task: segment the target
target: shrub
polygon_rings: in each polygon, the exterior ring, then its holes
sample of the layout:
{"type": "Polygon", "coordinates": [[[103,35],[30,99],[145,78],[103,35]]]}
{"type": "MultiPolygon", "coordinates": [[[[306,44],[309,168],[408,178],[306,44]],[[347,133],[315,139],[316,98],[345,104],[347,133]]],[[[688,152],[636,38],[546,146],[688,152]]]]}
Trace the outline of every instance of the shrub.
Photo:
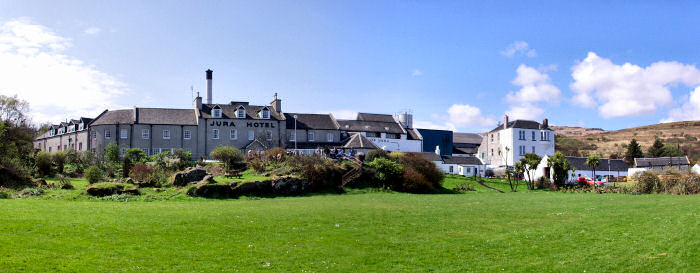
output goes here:
{"type": "Polygon", "coordinates": [[[290,163],[293,169],[297,170],[302,179],[304,179],[312,183],[320,183],[327,182],[331,184],[339,184],[343,173],[343,169],[335,164],[333,161],[323,158],[317,155],[310,156],[294,156],[290,163]]]}
{"type": "Polygon", "coordinates": [[[86,170],[84,175],[90,184],[93,184],[98,182],[103,179],[103,174],[101,169],[99,167],[95,166],[91,166],[86,170]]]}
{"type": "Polygon", "coordinates": [[[688,175],[682,180],[676,186],[672,191],[673,194],[699,194],[700,192],[700,177],[699,177],[692,175],[688,175]]]}
{"type": "Polygon", "coordinates": [[[60,174],[64,173],[63,172],[66,161],[67,153],[63,151],[59,151],[52,154],[52,159],[57,168],[57,172],[60,174]]]}
{"type": "Polygon", "coordinates": [[[100,197],[112,195],[117,194],[132,194],[136,195],[140,194],[137,187],[133,185],[122,183],[103,182],[89,185],[86,189],[87,193],[91,195],[100,197]]]}
{"type": "Polygon", "coordinates": [[[552,184],[554,184],[544,177],[541,177],[535,181],[535,187],[538,189],[545,189],[553,187],[550,185],[552,184]]]}
{"type": "Polygon", "coordinates": [[[151,180],[154,180],[155,169],[145,164],[138,164],[131,168],[129,175],[130,177],[140,183],[147,183],[154,182],[151,180]]]}
{"type": "Polygon", "coordinates": [[[365,157],[365,161],[367,162],[371,162],[375,160],[373,159],[379,158],[383,158],[388,159],[389,157],[388,153],[386,151],[379,149],[375,150],[370,150],[365,157]]]}
{"type": "Polygon", "coordinates": [[[403,171],[403,167],[398,163],[388,159],[384,158],[375,158],[374,160],[367,164],[369,167],[374,168],[376,172],[375,176],[380,186],[386,186],[397,190],[401,188],[399,186],[402,179],[403,171]]]}
{"type": "Polygon", "coordinates": [[[42,151],[39,151],[35,156],[35,164],[37,171],[40,176],[47,176],[51,174],[52,169],[52,160],[51,155],[46,152],[42,151]]]}
{"type": "Polygon", "coordinates": [[[418,154],[411,153],[407,154],[402,153],[399,158],[399,162],[406,168],[410,168],[416,171],[420,174],[431,184],[433,188],[437,189],[442,187],[442,181],[444,180],[445,176],[444,172],[439,169],[435,164],[424,157],[418,154]]]}
{"type": "Polygon", "coordinates": [[[62,189],[74,189],[74,188],[69,178],[64,175],[58,174],[56,177],[58,181],[57,182],[55,186],[62,189]]]}
{"type": "Polygon", "coordinates": [[[75,170],[79,173],[83,173],[84,169],[88,167],[89,166],[94,165],[98,163],[97,156],[93,153],[89,151],[79,151],[77,156],[78,160],[77,164],[76,162],[77,169],[75,170]]]}
{"type": "Polygon", "coordinates": [[[105,147],[104,152],[104,156],[106,161],[112,163],[118,163],[120,160],[119,152],[119,148],[116,142],[112,141],[105,147]]]}
{"type": "Polygon", "coordinates": [[[286,156],[286,152],[283,148],[279,147],[275,147],[265,151],[264,154],[265,160],[268,161],[280,162],[284,160],[286,156]]]}
{"type": "Polygon", "coordinates": [[[244,157],[243,153],[238,149],[234,147],[230,146],[219,146],[214,149],[209,155],[214,159],[223,162],[226,170],[231,170],[234,165],[239,162],[243,161],[244,157]]]}
{"type": "Polygon", "coordinates": [[[122,161],[122,170],[121,175],[123,178],[128,177],[129,177],[129,173],[132,167],[132,163],[130,158],[128,157],[124,157],[122,161]]]}
{"type": "Polygon", "coordinates": [[[660,186],[660,182],[659,178],[655,172],[651,171],[643,171],[639,176],[638,182],[635,186],[635,191],[641,193],[653,193],[658,192],[660,186]]]}
{"type": "Polygon", "coordinates": [[[22,163],[20,159],[6,159],[0,158],[0,187],[18,188],[32,185],[31,175],[31,170],[27,166],[22,163]]]}
{"type": "Polygon", "coordinates": [[[435,189],[432,183],[427,180],[421,173],[414,169],[410,167],[404,167],[403,172],[403,180],[402,189],[408,192],[417,193],[426,193],[434,191],[435,189]]]}
{"type": "Polygon", "coordinates": [[[247,165],[250,169],[251,168],[257,172],[257,173],[261,173],[265,171],[266,166],[266,162],[265,162],[259,158],[251,158],[247,161],[247,165]]]}
{"type": "Polygon", "coordinates": [[[129,158],[132,162],[137,163],[139,163],[146,159],[147,157],[146,153],[142,150],[138,148],[130,148],[128,149],[127,149],[124,155],[124,158],[129,158]]]}

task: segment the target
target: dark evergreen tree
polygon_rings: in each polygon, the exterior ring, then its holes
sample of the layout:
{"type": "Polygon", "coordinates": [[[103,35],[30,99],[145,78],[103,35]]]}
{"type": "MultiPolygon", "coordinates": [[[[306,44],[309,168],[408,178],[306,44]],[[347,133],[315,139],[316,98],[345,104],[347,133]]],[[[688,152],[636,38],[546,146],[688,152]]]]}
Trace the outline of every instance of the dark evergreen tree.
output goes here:
{"type": "Polygon", "coordinates": [[[662,139],[656,138],[653,144],[648,150],[648,156],[651,157],[658,157],[662,156],[663,152],[664,145],[661,140],[662,139]]]}
{"type": "Polygon", "coordinates": [[[634,159],[636,158],[640,158],[644,156],[641,147],[636,140],[637,139],[632,139],[630,143],[627,147],[627,149],[624,156],[625,162],[630,165],[630,166],[634,164],[634,159]]]}

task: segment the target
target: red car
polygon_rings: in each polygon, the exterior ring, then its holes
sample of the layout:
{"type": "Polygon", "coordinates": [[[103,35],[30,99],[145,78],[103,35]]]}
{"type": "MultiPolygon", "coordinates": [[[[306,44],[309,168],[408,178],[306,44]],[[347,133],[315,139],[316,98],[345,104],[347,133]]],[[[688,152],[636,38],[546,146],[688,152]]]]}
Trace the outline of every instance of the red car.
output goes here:
{"type": "Polygon", "coordinates": [[[590,177],[578,177],[577,181],[579,185],[586,185],[591,186],[595,185],[596,186],[600,186],[604,184],[602,181],[595,181],[590,177]]]}

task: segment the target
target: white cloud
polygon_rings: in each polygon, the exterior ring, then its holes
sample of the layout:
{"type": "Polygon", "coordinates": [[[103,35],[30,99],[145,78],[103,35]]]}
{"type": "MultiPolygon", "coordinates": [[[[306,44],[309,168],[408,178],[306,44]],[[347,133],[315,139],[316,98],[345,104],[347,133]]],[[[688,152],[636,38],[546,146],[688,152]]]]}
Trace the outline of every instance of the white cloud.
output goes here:
{"type": "Polygon", "coordinates": [[[416,69],[412,72],[412,76],[419,76],[423,75],[423,73],[420,69],[416,69]]]}
{"type": "Polygon", "coordinates": [[[537,55],[536,50],[530,48],[527,42],[523,41],[516,41],[508,46],[505,50],[501,51],[501,55],[508,57],[512,57],[517,54],[522,55],[529,57],[536,57],[537,55]]]}
{"type": "Polygon", "coordinates": [[[692,120],[696,120],[700,119],[700,87],[696,87],[693,91],[690,92],[690,96],[687,102],[686,102],[680,107],[669,110],[669,116],[661,121],[662,122],[687,121],[692,120]]]}
{"type": "Polygon", "coordinates": [[[93,26],[94,27],[90,27],[84,30],[84,33],[91,35],[93,35],[97,34],[101,32],[101,29],[93,26]]]}
{"type": "Polygon", "coordinates": [[[450,123],[459,126],[486,126],[495,125],[496,123],[495,119],[488,117],[484,116],[479,108],[470,105],[464,104],[454,104],[447,110],[450,123]]]}
{"type": "Polygon", "coordinates": [[[614,64],[611,60],[600,57],[593,52],[589,52],[586,58],[571,68],[574,81],[570,86],[576,94],[573,98],[573,102],[584,107],[597,107],[599,114],[605,118],[637,116],[653,114],[660,108],[671,104],[673,100],[670,88],[680,83],[692,87],[700,85],[700,71],[693,65],[689,65],[676,62],[656,62],[646,67],[642,67],[628,63],[621,65],[614,64]]]}
{"type": "Polygon", "coordinates": [[[540,70],[521,64],[516,71],[517,75],[511,84],[522,87],[516,92],[511,92],[506,95],[506,100],[511,107],[505,112],[511,119],[525,119],[536,120],[545,112],[538,104],[543,103],[554,104],[559,102],[561,91],[557,87],[553,85],[550,78],[545,72],[557,68],[554,66],[545,66],[540,70]]]}
{"type": "Polygon", "coordinates": [[[357,111],[347,110],[335,110],[331,111],[320,111],[316,113],[321,114],[325,114],[330,113],[337,119],[356,119],[357,117],[358,112],[357,111]]]}
{"type": "Polygon", "coordinates": [[[62,53],[66,49],[72,46],[70,39],[60,36],[45,26],[33,23],[26,19],[17,19],[0,23],[0,74],[2,78],[0,82],[0,94],[9,95],[16,95],[30,103],[31,111],[34,120],[40,122],[50,121],[54,122],[81,116],[95,116],[105,109],[114,107],[115,100],[127,91],[125,85],[107,73],[102,72],[80,60],[62,53]]]}

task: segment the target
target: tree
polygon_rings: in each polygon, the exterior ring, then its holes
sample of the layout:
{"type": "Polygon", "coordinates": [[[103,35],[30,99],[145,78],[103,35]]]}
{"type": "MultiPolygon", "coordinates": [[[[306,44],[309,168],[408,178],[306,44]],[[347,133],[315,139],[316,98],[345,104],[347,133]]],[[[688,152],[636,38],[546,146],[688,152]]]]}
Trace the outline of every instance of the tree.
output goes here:
{"type": "MultiPolygon", "coordinates": [[[[519,162],[515,162],[514,166],[513,171],[518,176],[523,174],[525,170],[525,168],[522,161],[517,161],[519,162]]],[[[514,187],[513,192],[517,191],[517,187],[519,186],[520,179],[515,179],[514,182],[514,187]]]]}
{"type": "Polygon", "coordinates": [[[104,155],[107,162],[113,163],[117,163],[120,161],[119,148],[116,142],[112,141],[105,147],[104,151],[104,155]]]}
{"type": "Polygon", "coordinates": [[[548,163],[547,163],[551,170],[553,174],[554,183],[559,187],[564,186],[568,178],[568,173],[571,168],[570,162],[566,158],[563,153],[559,152],[555,152],[554,156],[548,158],[548,163]]]}
{"type": "Polygon", "coordinates": [[[56,165],[58,173],[63,175],[63,172],[67,157],[67,153],[64,151],[58,151],[54,153],[53,152],[52,157],[53,163],[56,165]]]}
{"type": "Polygon", "coordinates": [[[600,159],[599,157],[595,155],[590,155],[586,160],[585,164],[593,169],[593,180],[596,180],[596,169],[599,165],[600,163],[600,159]]]}
{"type": "Polygon", "coordinates": [[[662,143],[661,139],[657,138],[656,138],[653,144],[648,150],[648,156],[651,157],[661,157],[663,153],[664,144],[662,143]]]}
{"type": "Polygon", "coordinates": [[[52,159],[50,154],[44,151],[39,151],[35,156],[35,164],[36,170],[40,176],[46,176],[51,174],[52,166],[52,159]]]}
{"type": "Polygon", "coordinates": [[[665,144],[661,149],[661,153],[660,151],[659,157],[672,157],[683,156],[683,152],[676,146],[672,144],[665,144]]]}
{"type": "Polygon", "coordinates": [[[641,147],[636,140],[637,139],[632,139],[629,145],[627,145],[627,149],[625,154],[624,157],[626,163],[630,165],[634,165],[634,159],[636,158],[640,158],[644,157],[641,147]]]}
{"type": "Polygon", "coordinates": [[[130,148],[125,151],[125,153],[124,157],[128,157],[131,161],[131,162],[138,163],[145,159],[147,157],[146,153],[142,150],[138,148],[130,148]]]}
{"type": "Polygon", "coordinates": [[[0,95],[0,121],[6,122],[15,126],[20,127],[27,125],[28,121],[26,114],[29,110],[29,105],[26,101],[19,99],[16,95],[11,97],[3,95],[0,95]]]}
{"type": "Polygon", "coordinates": [[[541,157],[534,153],[528,153],[520,159],[523,165],[526,174],[528,179],[526,182],[528,189],[533,190],[535,189],[534,177],[535,171],[541,161],[541,157]]]}
{"type": "Polygon", "coordinates": [[[512,172],[508,165],[508,154],[510,151],[510,147],[506,146],[504,147],[505,153],[505,161],[506,173],[509,184],[510,187],[512,192],[515,192],[517,187],[513,182],[511,179],[511,174],[512,172]]]}
{"type": "Polygon", "coordinates": [[[218,146],[210,153],[210,157],[216,160],[223,162],[226,170],[231,170],[236,163],[240,163],[244,160],[244,156],[242,152],[238,149],[234,147],[230,146],[218,146]]]}

